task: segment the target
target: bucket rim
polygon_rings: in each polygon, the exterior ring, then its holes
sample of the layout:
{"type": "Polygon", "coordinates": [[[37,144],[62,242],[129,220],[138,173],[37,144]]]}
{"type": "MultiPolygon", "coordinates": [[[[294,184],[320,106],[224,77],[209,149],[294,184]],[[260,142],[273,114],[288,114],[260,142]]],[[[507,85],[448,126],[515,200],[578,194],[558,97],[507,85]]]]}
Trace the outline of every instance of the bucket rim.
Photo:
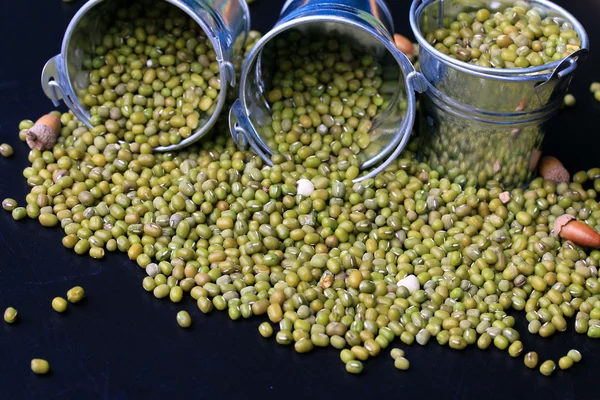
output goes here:
{"type": "MultiPolygon", "coordinates": [[[[464,62],[450,57],[442,53],[429,44],[429,43],[422,34],[419,25],[419,18],[421,15],[424,7],[441,0],[413,0],[410,8],[409,21],[412,31],[421,48],[425,49],[435,58],[446,65],[450,65],[460,71],[485,78],[495,78],[501,80],[511,80],[524,81],[544,79],[550,78],[554,72],[568,57],[539,66],[531,68],[513,68],[507,69],[482,67],[477,65],[464,62]]],[[[531,0],[531,5],[539,5],[556,12],[570,23],[571,23],[582,41],[581,50],[589,51],[589,37],[583,25],[570,13],[562,7],[548,0],[531,0]]]]}
{"type": "MultiPolygon", "coordinates": [[[[392,15],[390,10],[384,0],[375,0],[376,4],[384,11],[385,15],[393,31],[395,29],[394,27],[394,23],[392,15]]],[[[280,13],[281,14],[285,13],[288,7],[298,0],[286,0],[286,1],[283,6],[280,13]]],[[[332,1],[333,2],[329,4],[339,4],[338,2],[332,1]]],[[[391,32],[392,34],[395,32],[391,32]]]]}
{"type": "MultiPolygon", "coordinates": [[[[218,96],[215,111],[208,119],[206,123],[201,126],[187,138],[182,140],[178,143],[154,148],[154,152],[164,152],[178,150],[193,144],[209,133],[217,122],[226,104],[228,85],[235,82],[235,74],[231,78],[230,61],[226,59],[223,46],[216,32],[187,4],[178,0],[161,0],[182,11],[194,20],[203,31],[216,52],[219,69],[219,78],[221,82],[221,89],[218,96]]],[[[64,78],[60,86],[65,86],[70,93],[76,93],[68,73],[68,50],[74,31],[85,15],[92,9],[109,0],[89,0],[78,10],[69,23],[62,40],[60,60],[57,67],[64,78]]],[[[237,0],[241,5],[246,16],[245,36],[247,36],[250,25],[250,15],[248,5],[245,0],[237,0]]],[[[89,110],[84,105],[79,111],[86,114],[82,121],[89,122],[89,110]]],[[[219,15],[210,14],[217,24],[221,24],[221,20],[216,20],[219,15]]],[[[205,2],[201,0],[202,6],[209,6],[205,2]]]]}
{"type": "MultiPolygon", "coordinates": [[[[382,43],[396,61],[403,75],[403,80],[406,90],[406,99],[408,103],[407,112],[400,125],[394,138],[375,156],[361,163],[360,169],[364,170],[379,164],[386,165],[391,161],[385,158],[395,153],[395,149],[405,147],[411,135],[416,118],[416,99],[415,90],[410,78],[411,74],[416,72],[414,67],[405,55],[397,50],[389,33],[383,34],[373,27],[372,29],[344,17],[329,15],[319,15],[309,14],[289,20],[277,25],[258,41],[246,58],[241,73],[239,83],[239,94],[238,98],[241,104],[241,110],[245,116],[250,117],[246,93],[250,72],[250,66],[256,63],[258,57],[268,42],[284,32],[295,27],[309,23],[322,22],[333,22],[355,27],[370,35],[382,43]]],[[[270,155],[275,153],[262,139],[256,128],[253,125],[247,134],[254,136],[254,142],[265,152],[270,155]]],[[[379,166],[376,171],[380,170],[379,166]]]]}

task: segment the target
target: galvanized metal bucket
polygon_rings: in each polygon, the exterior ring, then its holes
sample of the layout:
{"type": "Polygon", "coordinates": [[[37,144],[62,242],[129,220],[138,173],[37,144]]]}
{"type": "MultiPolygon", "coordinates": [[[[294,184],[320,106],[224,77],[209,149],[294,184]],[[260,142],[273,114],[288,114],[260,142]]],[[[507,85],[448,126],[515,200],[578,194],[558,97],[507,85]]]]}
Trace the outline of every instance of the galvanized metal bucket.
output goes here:
{"type": "Polygon", "coordinates": [[[410,12],[410,25],[420,46],[420,71],[427,81],[427,90],[421,99],[420,118],[420,153],[423,159],[449,179],[473,185],[501,186],[508,189],[523,185],[530,179],[536,166],[547,123],[560,108],[576,67],[586,58],[589,48],[588,36],[580,23],[564,9],[546,0],[534,0],[527,2],[543,15],[553,17],[571,25],[581,40],[581,48],[565,59],[541,66],[524,69],[494,69],[466,63],[450,57],[436,50],[426,39],[427,34],[443,26],[445,21],[454,19],[459,12],[475,10],[482,7],[493,8],[500,11],[513,4],[514,0],[489,1],[481,0],[414,0],[410,12]]]}
{"type": "MultiPolygon", "coordinates": [[[[61,53],[48,61],[43,70],[41,82],[45,93],[57,107],[61,98],[82,122],[91,127],[89,112],[78,97],[78,93],[89,85],[89,72],[84,69],[83,64],[84,56],[91,53],[100,44],[116,10],[135,1],[111,0],[89,0],[78,12],[70,22],[63,39],[61,53]]],[[[202,121],[199,127],[192,135],[175,145],[159,147],[155,151],[170,151],[185,147],[195,142],[207,134],[215,123],[225,103],[227,94],[227,86],[236,87],[236,77],[233,57],[239,57],[250,28],[250,15],[246,0],[163,0],[189,15],[203,29],[215,50],[220,73],[221,87],[215,111],[207,120],[202,121]]],[[[145,7],[151,7],[159,0],[145,1],[145,7]]]]}
{"type": "Polygon", "coordinates": [[[245,61],[240,78],[239,98],[234,104],[230,112],[230,129],[233,138],[241,149],[251,147],[268,165],[272,165],[273,145],[268,146],[271,139],[268,129],[272,122],[272,112],[266,98],[270,83],[272,62],[269,50],[275,43],[274,39],[291,30],[297,30],[307,35],[334,36],[344,43],[353,43],[369,54],[373,55],[386,69],[388,90],[385,91],[391,106],[375,118],[371,132],[372,143],[360,153],[362,169],[376,167],[368,173],[355,179],[358,181],[372,177],[382,171],[399,155],[409,139],[415,119],[416,100],[414,92],[424,90],[422,78],[405,55],[395,48],[393,37],[394,29],[390,13],[383,0],[288,0],[284,6],[277,24],[255,46],[245,61]],[[399,107],[393,107],[402,101],[406,102],[406,112],[399,112],[399,107]]]}

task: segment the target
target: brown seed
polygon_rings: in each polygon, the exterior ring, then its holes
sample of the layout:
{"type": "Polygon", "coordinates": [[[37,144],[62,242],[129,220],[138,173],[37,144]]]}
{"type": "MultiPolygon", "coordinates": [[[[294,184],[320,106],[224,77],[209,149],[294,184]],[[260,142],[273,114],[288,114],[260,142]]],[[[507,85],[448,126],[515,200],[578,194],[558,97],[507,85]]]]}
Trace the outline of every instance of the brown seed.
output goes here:
{"type": "Polygon", "coordinates": [[[541,161],[539,167],[540,173],[542,177],[546,180],[553,181],[557,183],[568,183],[570,180],[570,174],[559,160],[554,157],[546,156],[541,161]]]}
{"type": "Polygon", "coordinates": [[[409,39],[404,36],[399,34],[395,34],[394,36],[394,40],[396,48],[403,53],[408,56],[413,56],[414,52],[414,47],[412,43],[409,39]]]}
{"type": "Polygon", "coordinates": [[[600,247],[600,235],[593,228],[582,222],[578,221],[572,216],[568,214],[566,214],[557,218],[554,223],[553,232],[557,235],[566,240],[569,240],[580,246],[594,248],[600,247]]]}
{"type": "Polygon", "coordinates": [[[542,154],[541,150],[537,149],[534,149],[530,157],[529,169],[530,171],[534,171],[537,167],[539,163],[542,154]]]}
{"type": "Polygon", "coordinates": [[[60,120],[55,114],[47,114],[37,120],[35,124],[28,132],[26,136],[26,142],[31,149],[36,149],[42,151],[51,150],[57,141],[61,125],[60,120]]]}

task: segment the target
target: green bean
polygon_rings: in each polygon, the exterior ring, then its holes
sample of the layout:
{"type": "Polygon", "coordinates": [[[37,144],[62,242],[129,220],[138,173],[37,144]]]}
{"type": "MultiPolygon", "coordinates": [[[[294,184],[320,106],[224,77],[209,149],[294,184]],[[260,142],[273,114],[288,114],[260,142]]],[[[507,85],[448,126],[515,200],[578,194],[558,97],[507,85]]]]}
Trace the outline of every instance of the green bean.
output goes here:
{"type": "Polygon", "coordinates": [[[260,335],[266,338],[271,337],[273,333],[273,329],[270,323],[266,322],[263,322],[263,323],[259,325],[259,331],[260,335]]]}
{"type": "Polygon", "coordinates": [[[85,291],[81,286],[77,286],[72,288],[67,291],[67,300],[72,303],[77,303],[83,300],[85,296],[85,291]]]}
{"type": "Polygon", "coordinates": [[[188,328],[192,325],[192,320],[188,312],[182,310],[177,313],[176,318],[178,325],[183,328],[188,328]]]}
{"type": "Polygon", "coordinates": [[[311,351],[314,349],[314,345],[310,339],[308,338],[302,338],[294,344],[294,347],[297,353],[306,353],[311,351]]]}
{"type": "Polygon", "coordinates": [[[568,94],[564,96],[563,102],[566,107],[571,107],[575,106],[576,102],[576,101],[575,97],[572,94],[568,94]]]}
{"type": "Polygon", "coordinates": [[[352,360],[346,363],[346,371],[352,374],[358,374],[362,373],[363,369],[363,365],[361,361],[357,360],[352,360]]]}
{"type": "Polygon", "coordinates": [[[55,297],[52,301],[52,307],[56,312],[61,313],[65,312],[67,309],[68,303],[66,302],[68,301],[61,297],[55,297]]]}
{"type": "Polygon", "coordinates": [[[395,360],[396,359],[402,357],[404,357],[405,354],[403,350],[398,348],[395,348],[390,351],[391,358],[395,360]]]}
{"type": "Polygon", "coordinates": [[[569,369],[573,366],[574,362],[574,361],[571,357],[567,356],[564,356],[560,358],[558,364],[561,370],[564,370],[569,369]]]}
{"type": "Polygon", "coordinates": [[[7,211],[11,212],[17,208],[18,204],[14,199],[10,198],[7,198],[2,201],[2,206],[5,211],[7,211]]]}
{"type": "Polygon", "coordinates": [[[12,146],[8,145],[10,144],[2,143],[4,144],[0,144],[0,155],[7,158],[12,156],[14,151],[13,150],[12,146]]]}
{"type": "Polygon", "coordinates": [[[548,360],[541,364],[539,369],[542,374],[546,376],[549,376],[553,374],[556,367],[556,366],[553,360],[548,360]]]}
{"type": "Polygon", "coordinates": [[[50,368],[48,361],[47,361],[43,359],[32,359],[30,365],[31,370],[36,374],[41,375],[47,374],[49,372],[50,368]]]}
{"type": "Polygon", "coordinates": [[[18,313],[16,309],[12,307],[9,307],[5,309],[4,314],[4,321],[7,323],[11,324],[15,322],[17,318],[18,313]]]}
{"type": "Polygon", "coordinates": [[[531,369],[533,369],[537,367],[538,361],[538,354],[535,352],[528,352],[524,357],[524,362],[525,366],[531,369]]]}
{"type": "Polygon", "coordinates": [[[571,358],[575,363],[577,363],[581,361],[582,357],[579,351],[572,349],[567,353],[567,356],[571,358]]]}
{"type": "Polygon", "coordinates": [[[400,370],[408,370],[410,366],[410,362],[405,358],[403,357],[399,357],[394,360],[394,367],[400,370]]]}

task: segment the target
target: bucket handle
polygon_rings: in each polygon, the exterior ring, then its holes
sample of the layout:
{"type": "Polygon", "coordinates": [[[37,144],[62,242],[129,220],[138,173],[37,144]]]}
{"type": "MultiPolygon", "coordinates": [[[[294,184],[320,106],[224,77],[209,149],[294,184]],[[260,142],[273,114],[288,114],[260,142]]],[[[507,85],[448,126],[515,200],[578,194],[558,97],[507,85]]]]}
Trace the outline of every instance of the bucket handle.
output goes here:
{"type": "Polygon", "coordinates": [[[73,111],[80,120],[89,127],[91,127],[91,123],[87,114],[81,107],[79,103],[75,102],[69,93],[69,91],[64,89],[61,80],[61,75],[58,67],[62,62],[62,58],[60,54],[48,60],[43,69],[41,77],[41,85],[43,90],[47,97],[51,100],[55,107],[59,107],[61,99],[66,104],[69,109],[73,111]]]}
{"type": "Polygon", "coordinates": [[[556,80],[561,79],[570,74],[577,68],[578,64],[585,61],[589,54],[588,49],[582,48],[572,53],[561,61],[553,71],[547,80],[537,83],[534,87],[536,94],[542,103],[544,88],[546,84],[556,80]]]}

